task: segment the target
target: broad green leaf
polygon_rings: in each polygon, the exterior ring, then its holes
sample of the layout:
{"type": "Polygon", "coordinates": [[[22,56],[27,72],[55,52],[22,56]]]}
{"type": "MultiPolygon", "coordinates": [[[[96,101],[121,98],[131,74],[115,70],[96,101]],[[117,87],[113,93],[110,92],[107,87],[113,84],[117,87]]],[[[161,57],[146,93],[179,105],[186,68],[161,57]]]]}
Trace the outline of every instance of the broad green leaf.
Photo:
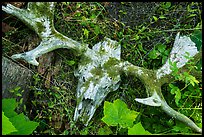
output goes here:
{"type": "Polygon", "coordinates": [[[173,84],[169,84],[169,87],[174,88],[174,85],[173,84]]]}
{"type": "Polygon", "coordinates": [[[202,46],[202,32],[199,30],[195,30],[191,36],[190,35],[191,40],[195,43],[198,51],[200,51],[202,46]]]}
{"type": "Polygon", "coordinates": [[[177,90],[179,90],[179,88],[175,86],[171,89],[170,93],[171,91],[171,94],[176,94],[177,90]]]}
{"type": "Polygon", "coordinates": [[[16,135],[26,135],[31,134],[34,129],[38,126],[38,123],[36,122],[28,121],[30,120],[25,118],[27,117],[22,113],[18,115],[15,111],[14,111],[17,106],[17,104],[16,99],[12,98],[10,99],[3,99],[2,102],[2,111],[3,111],[5,116],[9,118],[9,120],[15,128],[17,131],[11,133],[9,134],[16,135]]]}
{"type": "Polygon", "coordinates": [[[112,103],[105,101],[104,106],[104,117],[102,118],[102,122],[103,121],[109,126],[117,126],[119,124],[122,128],[131,127],[132,127],[133,123],[133,122],[139,113],[135,111],[128,109],[126,104],[122,101],[118,99],[116,100],[112,103]]]}
{"type": "Polygon", "coordinates": [[[148,135],[152,133],[150,133],[144,129],[140,121],[139,123],[135,124],[132,128],[128,128],[128,135],[148,135]]]}
{"type": "Polygon", "coordinates": [[[169,58],[170,69],[172,70],[172,75],[176,77],[177,75],[178,70],[177,63],[176,62],[172,62],[169,58]]]}
{"type": "Polygon", "coordinates": [[[3,110],[2,112],[2,134],[5,135],[9,134],[9,133],[17,131],[16,129],[9,120],[10,119],[5,116],[3,110]]]}
{"type": "Polygon", "coordinates": [[[11,118],[9,117],[13,117],[17,115],[18,114],[14,111],[17,106],[17,104],[16,99],[12,98],[10,99],[3,99],[2,102],[2,109],[6,117],[11,118]]]}
{"type": "Polygon", "coordinates": [[[16,128],[18,130],[17,132],[13,132],[10,134],[15,135],[28,135],[32,133],[36,128],[39,124],[39,123],[31,121],[22,113],[14,117],[12,117],[9,119],[16,128]]]}

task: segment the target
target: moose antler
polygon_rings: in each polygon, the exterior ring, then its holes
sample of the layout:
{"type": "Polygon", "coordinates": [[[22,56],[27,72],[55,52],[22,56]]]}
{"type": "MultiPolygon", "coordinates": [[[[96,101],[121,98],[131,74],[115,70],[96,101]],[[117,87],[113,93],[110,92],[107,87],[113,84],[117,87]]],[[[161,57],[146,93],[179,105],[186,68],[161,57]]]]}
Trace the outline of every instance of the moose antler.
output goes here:
{"type": "Polygon", "coordinates": [[[4,11],[17,17],[29,27],[35,31],[41,39],[41,42],[39,46],[29,52],[18,54],[13,55],[11,58],[16,59],[23,59],[27,61],[29,63],[38,66],[39,63],[35,59],[43,54],[44,54],[59,48],[75,49],[79,55],[87,45],[83,45],[63,35],[57,31],[55,29],[53,24],[55,3],[53,2],[29,2],[28,5],[27,9],[20,9],[10,4],[7,4],[7,6],[2,6],[3,11],[4,11]]]}
{"type": "Polygon", "coordinates": [[[177,66],[180,70],[184,67],[189,60],[189,59],[185,58],[186,52],[188,52],[188,56],[191,57],[197,56],[196,57],[198,61],[197,55],[198,56],[202,55],[198,52],[194,42],[192,42],[190,38],[186,36],[180,37],[179,33],[178,33],[175,40],[173,47],[171,51],[169,59],[167,59],[166,63],[159,69],[155,71],[138,67],[128,63],[124,65],[123,70],[126,74],[137,76],[144,83],[148,97],[149,98],[141,99],[137,98],[135,99],[136,101],[146,105],[155,106],[160,106],[162,110],[163,110],[170,116],[183,122],[197,132],[202,132],[202,129],[197,126],[194,122],[184,115],[172,109],[166,102],[162,94],[161,90],[161,86],[166,83],[173,81],[171,75],[172,71],[170,68],[170,60],[172,63],[176,62],[177,66]]]}
{"type": "Polygon", "coordinates": [[[120,84],[120,74],[124,73],[128,75],[133,75],[139,78],[144,83],[148,98],[142,99],[136,98],[135,100],[146,105],[161,107],[167,114],[185,123],[194,130],[201,133],[202,129],[198,127],[195,123],[184,115],[172,109],[166,102],[161,91],[161,87],[164,83],[168,83],[172,80],[169,60],[172,62],[177,62],[177,65],[180,70],[184,67],[189,60],[184,57],[185,53],[188,52],[190,57],[201,55],[197,50],[195,44],[189,39],[191,38],[185,36],[181,37],[177,34],[169,59],[159,70],[151,70],[136,66],[126,61],[124,62],[120,60],[121,46],[115,41],[105,38],[105,40],[94,45],[92,49],[88,48],[88,45],[83,45],[63,35],[55,30],[53,23],[54,9],[55,3],[51,2],[29,2],[27,9],[20,9],[9,4],[2,7],[3,11],[4,11],[17,17],[35,31],[42,40],[39,46],[32,50],[21,54],[16,54],[11,57],[14,59],[24,59],[29,63],[37,66],[39,64],[36,60],[37,57],[54,50],[60,48],[74,49],[81,56],[81,60],[79,63],[79,67],[75,74],[75,76],[79,78],[77,89],[77,104],[74,116],[74,120],[76,120],[80,117],[86,126],[93,116],[94,112],[105,98],[109,92],[117,90],[120,84]]]}

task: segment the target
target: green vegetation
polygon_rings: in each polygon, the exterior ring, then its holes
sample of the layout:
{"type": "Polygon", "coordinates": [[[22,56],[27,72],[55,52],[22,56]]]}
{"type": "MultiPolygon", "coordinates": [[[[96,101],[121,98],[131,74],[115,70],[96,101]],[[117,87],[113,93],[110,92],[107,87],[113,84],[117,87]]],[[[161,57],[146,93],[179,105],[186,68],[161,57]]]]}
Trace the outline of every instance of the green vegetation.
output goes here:
{"type": "Polygon", "coordinates": [[[17,104],[14,98],[10,98],[12,99],[3,99],[2,102],[2,131],[3,135],[28,135],[32,133],[35,130],[39,123],[31,121],[22,113],[20,114],[18,114],[14,111],[17,106],[17,104]]]}
{"type": "Polygon", "coordinates": [[[2,127],[3,125],[2,130],[2,134],[4,135],[9,134],[13,132],[14,132],[18,131],[16,129],[9,120],[8,117],[5,116],[3,110],[2,113],[2,127]]]}
{"type": "MultiPolygon", "coordinates": [[[[54,53],[53,61],[49,67],[43,66],[39,67],[31,66],[21,60],[19,62],[35,72],[33,84],[30,88],[30,94],[24,110],[24,114],[34,121],[38,121],[39,125],[35,124],[26,134],[41,135],[54,135],[58,134],[63,135],[92,135],[117,134],[121,135],[134,134],[144,134],[148,133],[155,134],[196,134],[191,129],[187,127],[182,123],[170,117],[157,107],[146,106],[138,103],[133,99],[146,97],[144,86],[138,79],[131,77],[121,76],[121,86],[117,91],[109,93],[104,104],[99,107],[86,128],[80,121],[75,122],[73,120],[76,103],[76,90],[77,80],[74,76],[74,70],[78,67],[79,57],[74,56],[71,50],[57,49],[54,53]],[[103,118],[109,115],[116,115],[112,112],[106,112],[109,107],[114,107],[113,111],[120,111],[117,109],[125,109],[125,114],[129,112],[131,118],[128,120],[116,120],[114,125],[110,121],[114,119],[103,118]],[[45,69],[44,74],[41,71],[45,69]],[[125,101],[123,102],[116,99],[118,99],[125,101]]],[[[150,69],[158,69],[165,62],[171,50],[177,32],[181,32],[181,35],[188,35],[197,45],[199,51],[202,47],[202,20],[201,16],[202,2],[161,2],[154,5],[155,9],[148,14],[141,14],[140,21],[134,24],[134,20],[128,22],[133,24],[130,27],[127,23],[121,21],[123,17],[128,16],[132,12],[126,9],[131,6],[131,2],[112,3],[108,2],[60,2],[56,7],[54,24],[56,29],[61,33],[73,39],[88,44],[90,48],[95,44],[103,40],[104,36],[110,38],[119,42],[122,46],[121,55],[122,60],[126,60],[138,66],[150,69]],[[122,9],[118,11],[119,17],[111,16],[107,9],[115,4],[122,9]]],[[[202,127],[202,82],[191,75],[194,69],[201,70],[202,60],[194,64],[192,60],[189,65],[191,71],[184,73],[177,73],[176,65],[172,63],[174,81],[168,84],[162,86],[162,92],[166,100],[171,107],[190,118],[199,126],[202,127]]],[[[2,37],[3,50],[2,51],[3,55],[8,56],[33,49],[39,43],[34,41],[33,36],[37,37],[32,31],[17,19],[9,16],[1,20],[15,28],[5,33],[2,37]]],[[[12,121],[8,114],[3,109],[2,118],[6,125],[10,127],[10,131],[3,130],[4,134],[20,133],[21,127],[15,126],[15,120],[12,121]]],[[[8,104],[10,109],[10,114],[14,113],[14,104],[8,104]]],[[[22,91],[17,87],[13,92],[20,96],[22,91]]],[[[16,115],[25,120],[22,114],[16,115]]],[[[112,10],[117,13],[114,7],[112,10]]],[[[88,59],[80,57],[87,61],[88,59]]],[[[47,63],[45,61],[40,64],[47,63]]],[[[115,74],[110,69],[111,73],[115,74]]]]}
{"type": "MultiPolygon", "coordinates": [[[[138,112],[131,110],[128,109],[126,104],[122,101],[119,98],[112,103],[105,101],[104,106],[104,117],[101,119],[109,126],[116,126],[117,128],[115,132],[116,136],[119,132],[120,135],[121,130],[126,130],[128,127],[128,135],[145,134],[150,134],[149,132],[145,131],[146,130],[142,127],[141,123],[138,123],[133,125],[133,123],[135,120],[135,119],[139,114],[138,112]]],[[[103,129],[106,130],[108,129],[103,129]]],[[[113,132],[108,132],[111,133],[113,132]]]]}

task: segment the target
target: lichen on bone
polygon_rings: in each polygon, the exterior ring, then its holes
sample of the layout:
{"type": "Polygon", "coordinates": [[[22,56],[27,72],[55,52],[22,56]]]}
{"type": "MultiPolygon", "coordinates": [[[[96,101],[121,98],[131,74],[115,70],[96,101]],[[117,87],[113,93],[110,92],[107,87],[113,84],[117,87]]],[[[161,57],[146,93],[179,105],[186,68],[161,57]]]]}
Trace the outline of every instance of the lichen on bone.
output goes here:
{"type": "MultiPolygon", "coordinates": [[[[108,68],[113,68],[114,70],[115,65],[114,61],[120,60],[120,52],[121,46],[115,41],[105,38],[105,40],[94,45],[92,49],[87,49],[87,51],[83,54],[89,59],[89,63],[85,64],[84,63],[80,64],[79,65],[78,69],[75,74],[78,78],[79,79],[77,89],[77,105],[75,111],[74,119],[77,120],[79,116],[82,120],[87,125],[89,121],[92,117],[95,111],[107,95],[109,92],[117,90],[119,86],[120,79],[120,75],[119,71],[115,71],[114,75],[108,74],[112,72],[108,68]],[[109,63],[108,66],[107,68],[107,63],[109,63]],[[110,62],[113,61],[112,64],[110,62]]],[[[84,61],[84,58],[81,60],[84,61]]]]}

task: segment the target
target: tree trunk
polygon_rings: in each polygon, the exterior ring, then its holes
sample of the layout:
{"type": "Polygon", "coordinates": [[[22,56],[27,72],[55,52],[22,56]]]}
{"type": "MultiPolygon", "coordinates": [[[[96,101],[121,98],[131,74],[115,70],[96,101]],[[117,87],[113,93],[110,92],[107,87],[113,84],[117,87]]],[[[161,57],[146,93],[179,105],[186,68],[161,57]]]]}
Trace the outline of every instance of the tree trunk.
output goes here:
{"type": "Polygon", "coordinates": [[[14,62],[10,59],[6,57],[2,57],[2,97],[5,98],[16,98],[18,102],[21,98],[23,98],[23,102],[20,107],[19,110],[22,110],[22,106],[24,105],[27,100],[29,93],[29,87],[31,84],[32,76],[32,72],[28,69],[22,66],[21,66],[14,62]],[[17,96],[13,93],[12,93],[9,91],[17,87],[20,87],[21,92],[23,90],[25,91],[20,93],[22,93],[22,96],[17,96]]]}

